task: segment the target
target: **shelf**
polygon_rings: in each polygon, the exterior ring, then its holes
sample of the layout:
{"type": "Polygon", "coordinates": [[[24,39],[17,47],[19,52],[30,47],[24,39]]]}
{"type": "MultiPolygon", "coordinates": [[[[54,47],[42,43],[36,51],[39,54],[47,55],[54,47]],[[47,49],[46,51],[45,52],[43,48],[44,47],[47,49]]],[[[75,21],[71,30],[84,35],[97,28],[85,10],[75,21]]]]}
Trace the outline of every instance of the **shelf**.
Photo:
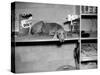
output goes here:
{"type": "MultiPolygon", "coordinates": [[[[26,39],[28,40],[17,40],[14,42],[40,42],[53,41],[59,41],[59,39],[42,39],[30,40],[26,39]]],[[[65,41],[75,40],[79,40],[79,38],[67,38],[69,39],[65,39],[65,41]]]]}
{"type": "Polygon", "coordinates": [[[97,16],[97,14],[87,14],[81,13],[81,16],[97,16]]]}
{"type": "Polygon", "coordinates": [[[73,36],[69,36],[63,41],[65,42],[60,42],[59,39],[55,38],[52,37],[54,36],[40,35],[29,35],[25,36],[16,36],[15,39],[12,40],[12,45],[13,45],[15,41],[15,45],[18,46],[28,46],[41,45],[46,45],[50,44],[48,45],[57,44],[63,44],[68,43],[66,44],[71,43],[75,43],[79,40],[79,36],[72,35],[74,36],[72,37],[73,36]]]}
{"type": "Polygon", "coordinates": [[[82,40],[97,40],[97,38],[93,37],[95,38],[79,38],[82,40]]]}
{"type": "MultiPolygon", "coordinates": [[[[28,35],[24,36],[16,36],[14,40],[11,41],[14,42],[40,42],[53,41],[59,41],[59,38],[58,40],[56,36],[55,39],[53,36],[43,35],[28,35]]],[[[65,40],[65,41],[68,40],[78,40],[79,39],[79,35],[77,34],[70,34],[72,35],[68,35],[65,40]]],[[[13,36],[12,38],[14,38],[13,36]]],[[[67,35],[67,34],[66,33],[66,35],[67,35]]]]}
{"type": "Polygon", "coordinates": [[[81,57],[81,61],[92,61],[97,60],[97,56],[94,56],[90,57],[81,57]]]}
{"type": "Polygon", "coordinates": [[[81,43],[97,43],[99,41],[96,39],[81,39],[81,43]]]}
{"type": "Polygon", "coordinates": [[[65,41],[64,42],[60,42],[59,39],[53,39],[39,40],[22,40],[14,42],[12,42],[12,45],[19,46],[35,46],[39,45],[37,46],[50,45],[54,45],[61,46],[63,44],[69,44],[78,43],[79,38],[78,40],[78,38],[73,38],[75,39],[65,39],[65,41]]]}
{"type": "Polygon", "coordinates": [[[81,57],[81,61],[90,61],[97,60],[97,40],[82,40],[81,48],[81,52],[80,57],[81,55],[80,59],[81,57]]]}
{"type": "MultiPolygon", "coordinates": [[[[72,21],[73,22],[78,22],[76,23],[80,22],[80,18],[78,18],[73,20],[72,21]]],[[[72,23],[71,22],[71,21],[68,21],[64,22],[64,25],[72,23]]]]}
{"type": "Polygon", "coordinates": [[[95,19],[96,18],[97,20],[97,14],[81,14],[81,18],[91,19],[95,19]]]}

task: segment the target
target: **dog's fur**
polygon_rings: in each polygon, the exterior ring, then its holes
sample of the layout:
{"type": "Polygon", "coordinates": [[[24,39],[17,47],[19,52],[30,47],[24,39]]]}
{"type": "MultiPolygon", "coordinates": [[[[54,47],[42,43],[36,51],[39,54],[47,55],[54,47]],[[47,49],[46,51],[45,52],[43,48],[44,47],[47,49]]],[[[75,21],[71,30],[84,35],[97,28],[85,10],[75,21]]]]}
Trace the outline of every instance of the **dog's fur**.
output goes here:
{"type": "Polygon", "coordinates": [[[44,24],[44,22],[42,21],[40,21],[36,23],[31,27],[31,32],[32,36],[33,34],[37,34],[42,32],[42,27],[44,24]]]}
{"type": "Polygon", "coordinates": [[[63,42],[65,37],[65,33],[64,28],[60,25],[56,23],[45,23],[42,21],[40,21],[36,23],[31,27],[31,34],[34,35],[32,34],[37,34],[41,33],[51,35],[49,36],[53,36],[56,35],[58,39],[62,42],[63,42]]]}

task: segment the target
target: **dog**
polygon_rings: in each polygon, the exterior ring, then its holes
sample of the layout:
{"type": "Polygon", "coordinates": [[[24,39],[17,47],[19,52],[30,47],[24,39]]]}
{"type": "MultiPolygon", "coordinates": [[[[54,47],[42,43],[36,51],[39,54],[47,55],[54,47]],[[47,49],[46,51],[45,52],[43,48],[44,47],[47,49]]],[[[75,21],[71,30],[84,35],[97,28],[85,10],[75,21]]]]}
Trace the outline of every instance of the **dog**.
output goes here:
{"type": "Polygon", "coordinates": [[[44,21],[40,21],[36,23],[31,27],[31,32],[32,36],[34,34],[42,34],[40,33],[46,34],[50,36],[54,36],[55,38],[55,36],[61,41],[59,42],[64,42],[65,37],[66,38],[65,34],[65,30],[64,29],[60,24],[54,23],[44,23],[44,21]]]}

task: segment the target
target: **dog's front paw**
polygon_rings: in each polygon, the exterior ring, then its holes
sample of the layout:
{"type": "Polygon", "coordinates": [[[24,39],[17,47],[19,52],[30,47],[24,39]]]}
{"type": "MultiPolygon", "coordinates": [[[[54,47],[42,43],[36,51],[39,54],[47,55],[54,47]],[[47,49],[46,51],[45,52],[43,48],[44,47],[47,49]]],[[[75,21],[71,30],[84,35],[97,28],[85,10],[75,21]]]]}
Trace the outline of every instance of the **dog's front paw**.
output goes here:
{"type": "Polygon", "coordinates": [[[53,39],[58,39],[56,33],[53,37],[53,39]]]}

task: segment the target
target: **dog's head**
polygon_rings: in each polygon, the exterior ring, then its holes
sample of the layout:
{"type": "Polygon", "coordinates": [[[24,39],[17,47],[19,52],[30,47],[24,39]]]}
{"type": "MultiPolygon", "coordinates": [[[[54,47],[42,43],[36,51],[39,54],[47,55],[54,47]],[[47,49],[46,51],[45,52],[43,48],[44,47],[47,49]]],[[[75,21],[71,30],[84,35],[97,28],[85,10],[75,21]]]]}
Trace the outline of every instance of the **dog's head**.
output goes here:
{"type": "Polygon", "coordinates": [[[60,29],[56,32],[57,36],[57,38],[61,41],[59,42],[64,42],[65,37],[66,39],[65,30],[61,29],[60,29]]]}

